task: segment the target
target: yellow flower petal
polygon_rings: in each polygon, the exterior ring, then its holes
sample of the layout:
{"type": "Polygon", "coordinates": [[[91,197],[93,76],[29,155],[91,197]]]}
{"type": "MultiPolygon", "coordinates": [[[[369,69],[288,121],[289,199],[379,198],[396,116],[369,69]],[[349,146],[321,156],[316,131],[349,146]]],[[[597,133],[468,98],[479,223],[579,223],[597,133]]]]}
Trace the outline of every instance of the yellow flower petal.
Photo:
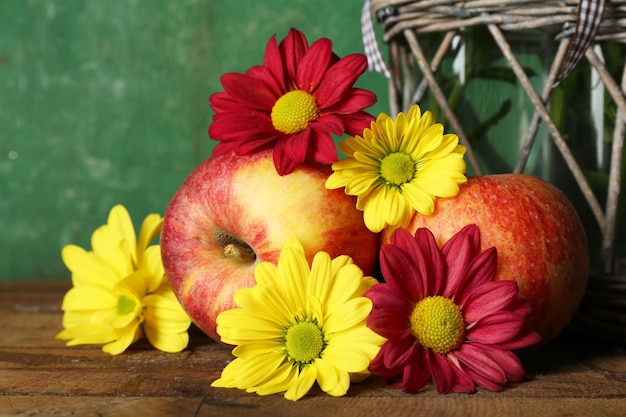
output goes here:
{"type": "Polygon", "coordinates": [[[277,280],[278,276],[278,271],[276,265],[269,262],[261,262],[255,266],[254,273],[255,282],[260,285],[266,285],[272,287],[277,280]]]}
{"type": "Polygon", "coordinates": [[[102,347],[103,352],[108,353],[112,355],[116,355],[121,353],[125,351],[128,347],[142,336],[142,333],[138,322],[134,322],[129,325],[125,328],[117,331],[117,340],[107,344],[102,347]]]}
{"type": "Polygon", "coordinates": [[[234,298],[235,303],[244,310],[253,314],[260,318],[276,322],[288,322],[293,316],[293,312],[286,303],[284,297],[272,287],[259,285],[254,292],[242,290],[235,293],[234,298]]]}
{"type": "Polygon", "coordinates": [[[63,261],[67,267],[72,273],[73,286],[93,286],[111,288],[119,281],[120,277],[116,270],[101,260],[92,252],[88,252],[81,248],[75,245],[67,245],[62,249],[61,254],[63,261]]]}
{"type": "Polygon", "coordinates": [[[270,351],[258,356],[253,360],[247,361],[246,367],[240,369],[236,376],[236,379],[238,387],[242,388],[261,385],[267,381],[272,379],[275,372],[284,361],[284,354],[281,352],[276,352],[270,351]]]}
{"type": "Polygon", "coordinates": [[[317,368],[309,365],[305,367],[301,370],[299,375],[295,383],[285,392],[284,397],[289,400],[296,401],[301,398],[306,394],[307,394],[315,382],[317,378],[317,368]]]}
{"type": "Polygon", "coordinates": [[[253,392],[259,395],[269,395],[274,394],[288,390],[297,381],[299,374],[298,368],[288,363],[284,363],[275,372],[271,380],[263,384],[256,386],[247,388],[247,392],[253,392]]]}
{"type": "Polygon", "coordinates": [[[56,339],[63,340],[68,340],[67,345],[72,346],[87,344],[89,345],[94,344],[104,344],[115,340],[116,334],[114,330],[97,323],[91,323],[87,324],[80,324],[72,326],[69,326],[55,336],[56,339]]]}
{"type": "Polygon", "coordinates": [[[220,378],[219,378],[211,383],[211,387],[230,388],[240,388],[237,386],[236,377],[240,371],[246,367],[247,363],[243,359],[236,358],[227,365],[222,371],[220,378]]]}
{"type": "Polygon", "coordinates": [[[117,302],[117,298],[109,291],[104,290],[98,287],[72,287],[64,296],[61,308],[65,311],[71,311],[84,310],[89,311],[98,310],[115,309],[117,302]]]}
{"type": "Polygon", "coordinates": [[[137,244],[136,255],[136,265],[143,265],[143,255],[150,244],[160,233],[163,220],[159,214],[154,213],[146,216],[141,226],[139,236],[139,240],[137,244]]]}
{"type": "Polygon", "coordinates": [[[278,262],[278,278],[277,282],[281,287],[283,293],[287,300],[289,306],[304,305],[305,296],[306,282],[310,272],[308,264],[303,250],[287,246],[281,252],[278,262]]]}
{"type": "Polygon", "coordinates": [[[333,280],[332,292],[328,294],[325,300],[325,306],[328,312],[333,312],[340,308],[344,303],[348,302],[354,295],[357,289],[360,287],[363,274],[362,270],[355,264],[347,264],[339,270],[333,280]]]}
{"type": "Polygon", "coordinates": [[[336,368],[332,363],[322,358],[315,361],[313,364],[317,369],[317,381],[321,389],[328,394],[336,397],[345,395],[349,389],[350,381],[349,374],[336,368]]]}
{"type": "Polygon", "coordinates": [[[317,382],[322,390],[334,396],[341,396],[346,394],[349,387],[349,380],[347,372],[340,371],[325,359],[318,359],[312,364],[317,370],[317,382]],[[342,374],[346,374],[344,379],[342,374]]]}
{"type": "Polygon", "coordinates": [[[145,273],[145,287],[147,293],[151,293],[157,290],[161,285],[165,281],[169,284],[165,278],[164,268],[162,263],[160,249],[160,245],[154,245],[147,248],[143,256],[141,266],[145,273]]]}
{"type": "Polygon", "coordinates": [[[224,343],[235,345],[258,339],[276,339],[281,337],[284,332],[283,328],[278,324],[252,315],[241,309],[232,309],[220,313],[217,318],[217,332],[224,343]]]}
{"type": "Polygon", "coordinates": [[[281,349],[282,343],[277,341],[263,340],[255,340],[254,342],[241,344],[235,347],[232,352],[233,355],[239,358],[247,360],[251,360],[262,355],[264,355],[270,352],[277,352],[281,349]]]}
{"type": "Polygon", "coordinates": [[[152,326],[153,321],[146,321],[144,325],[144,330],[147,338],[151,345],[164,352],[168,352],[172,353],[181,351],[187,347],[189,340],[189,336],[187,332],[188,325],[182,327],[183,331],[175,332],[168,331],[163,333],[163,326],[152,326]]]}
{"type": "Polygon", "coordinates": [[[365,297],[357,297],[349,300],[339,306],[328,316],[324,325],[324,331],[329,333],[340,332],[363,324],[366,319],[369,315],[372,309],[372,304],[371,300],[365,297]]]}
{"type": "Polygon", "coordinates": [[[133,251],[136,246],[136,237],[134,228],[129,214],[126,208],[122,205],[115,205],[110,211],[107,222],[108,228],[110,229],[111,239],[114,242],[120,242],[126,239],[133,251]]]}
{"type": "Polygon", "coordinates": [[[323,358],[331,362],[337,369],[352,373],[358,373],[366,371],[369,366],[370,362],[373,358],[368,356],[361,348],[353,348],[343,345],[339,346],[335,346],[335,344],[329,344],[323,353],[323,358]]]}
{"type": "Polygon", "coordinates": [[[367,228],[376,234],[381,231],[387,226],[386,199],[387,190],[383,188],[376,190],[365,203],[364,212],[364,221],[367,228]]]}
{"type": "Polygon", "coordinates": [[[121,279],[131,273],[133,266],[131,260],[131,254],[122,252],[124,249],[129,250],[129,246],[125,246],[121,245],[122,241],[115,239],[115,233],[111,233],[111,228],[105,225],[100,227],[94,231],[91,241],[94,254],[103,262],[114,270],[119,279],[121,279]]]}
{"type": "Polygon", "coordinates": [[[404,196],[407,200],[412,208],[418,212],[422,214],[429,215],[433,213],[434,209],[434,197],[421,189],[421,188],[414,184],[404,186],[404,196]]]}

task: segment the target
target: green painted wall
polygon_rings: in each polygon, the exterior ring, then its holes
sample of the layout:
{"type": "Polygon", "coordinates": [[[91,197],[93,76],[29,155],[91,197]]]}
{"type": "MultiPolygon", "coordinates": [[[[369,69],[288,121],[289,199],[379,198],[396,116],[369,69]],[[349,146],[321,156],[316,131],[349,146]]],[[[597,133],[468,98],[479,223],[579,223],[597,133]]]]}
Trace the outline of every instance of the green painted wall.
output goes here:
{"type": "MultiPolygon", "coordinates": [[[[212,118],[207,97],[220,90],[219,77],[226,72],[240,72],[261,62],[266,42],[275,32],[281,40],[291,26],[302,30],[311,41],[320,37],[330,37],[339,56],[361,51],[360,20],[361,1],[307,0],[0,0],[0,209],[0,279],[70,279],[59,255],[64,244],[74,243],[89,249],[92,230],[105,222],[109,209],[118,202],[126,205],[137,224],[149,212],[163,213],[171,196],[190,171],[211,153],[212,144],[206,132],[212,118]]],[[[367,72],[357,84],[379,94],[379,103],[369,110],[374,114],[388,110],[386,80],[379,74],[367,72]]]]}

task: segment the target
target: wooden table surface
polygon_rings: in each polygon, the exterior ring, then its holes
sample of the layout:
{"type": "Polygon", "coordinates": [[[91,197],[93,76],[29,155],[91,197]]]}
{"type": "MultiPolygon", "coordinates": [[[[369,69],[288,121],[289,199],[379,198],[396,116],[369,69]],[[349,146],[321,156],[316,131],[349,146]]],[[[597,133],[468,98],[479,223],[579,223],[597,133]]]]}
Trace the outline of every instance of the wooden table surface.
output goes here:
{"type": "Polygon", "coordinates": [[[231,358],[229,350],[214,342],[194,328],[188,350],[175,354],[162,353],[141,342],[118,356],[103,353],[98,347],[68,347],[53,338],[61,328],[60,303],[70,282],[0,282],[0,416],[216,416],[302,416],[346,417],[407,416],[626,416],[626,350],[622,347],[584,341],[568,333],[541,350],[522,356],[528,378],[522,383],[508,386],[501,394],[480,390],[474,395],[453,394],[439,396],[431,384],[414,396],[388,387],[377,378],[370,378],[362,383],[352,385],[348,395],[336,399],[316,390],[294,404],[279,395],[261,397],[238,390],[210,388],[210,383],[218,377],[223,367],[231,358]]]}

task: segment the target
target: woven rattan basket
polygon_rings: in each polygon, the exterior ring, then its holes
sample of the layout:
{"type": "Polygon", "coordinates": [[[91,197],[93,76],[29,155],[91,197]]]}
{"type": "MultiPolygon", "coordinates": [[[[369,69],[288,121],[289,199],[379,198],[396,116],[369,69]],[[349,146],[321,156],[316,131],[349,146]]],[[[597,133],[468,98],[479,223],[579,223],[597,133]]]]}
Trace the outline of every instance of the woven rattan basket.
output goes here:
{"type": "Polygon", "coordinates": [[[476,174],[481,174],[481,167],[463,129],[436,80],[436,73],[450,49],[455,35],[467,28],[482,26],[487,28],[535,109],[534,116],[529,124],[514,172],[524,172],[529,153],[533,147],[539,124],[543,123],[581,190],[599,226],[601,233],[601,248],[590,248],[591,256],[599,256],[600,271],[591,276],[584,300],[570,327],[577,332],[622,343],[626,343],[626,278],[620,270],[615,246],[623,159],[626,112],[626,70],[619,83],[609,74],[596,50],[609,42],[626,43],[626,0],[578,1],[539,1],[481,0],[467,1],[433,0],[412,1],[402,0],[366,0],[363,16],[377,21],[383,32],[381,43],[387,44],[388,59],[383,60],[372,32],[364,29],[364,42],[370,65],[389,76],[390,112],[406,111],[413,103],[419,103],[428,90],[435,99],[451,128],[467,148],[468,163],[476,174]],[[562,133],[557,127],[547,106],[554,86],[574,69],[581,59],[586,60],[598,73],[618,112],[614,129],[607,189],[607,200],[602,204],[598,200],[562,133]],[[554,35],[558,48],[543,88],[539,92],[534,88],[506,38],[509,32],[530,29],[544,30],[554,35]],[[434,31],[444,35],[438,48],[432,57],[426,57],[421,40],[434,31]]]}

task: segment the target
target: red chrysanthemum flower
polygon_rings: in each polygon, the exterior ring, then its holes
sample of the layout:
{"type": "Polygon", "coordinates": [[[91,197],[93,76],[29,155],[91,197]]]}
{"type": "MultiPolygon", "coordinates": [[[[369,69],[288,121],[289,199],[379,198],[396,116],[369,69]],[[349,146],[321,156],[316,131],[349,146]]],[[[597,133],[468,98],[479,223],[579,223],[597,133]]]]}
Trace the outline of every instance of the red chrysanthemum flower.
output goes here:
{"type": "Polygon", "coordinates": [[[414,237],[405,229],[396,229],[389,243],[382,246],[380,255],[381,267],[385,282],[374,286],[366,295],[373,301],[373,309],[367,326],[388,339],[370,366],[371,373],[383,377],[387,383],[408,393],[418,392],[431,378],[440,394],[451,392],[473,393],[478,385],[489,390],[500,391],[506,382],[520,382],[524,375],[522,364],[512,350],[528,347],[539,340],[538,334],[524,325],[525,318],[530,311],[530,304],[519,296],[516,281],[494,280],[497,266],[497,253],[495,247],[480,253],[480,234],[477,226],[471,224],[458,232],[440,250],[432,233],[427,229],[418,229],[414,237]]]}
{"type": "Polygon", "coordinates": [[[286,175],[307,158],[325,164],[330,164],[338,160],[336,146],[330,135],[359,134],[374,121],[373,117],[362,110],[376,103],[376,95],[369,91],[352,86],[367,67],[367,60],[363,54],[352,54],[341,59],[333,53],[331,40],[324,38],[320,39],[309,46],[306,38],[299,30],[291,29],[286,38],[278,46],[274,35],[267,43],[263,66],[254,66],[244,73],[231,73],[223,75],[221,82],[225,91],[213,94],[210,98],[210,104],[215,113],[209,131],[209,136],[220,142],[214,149],[215,155],[233,151],[242,155],[266,146],[274,146],[274,162],[279,175],[286,175]]]}

